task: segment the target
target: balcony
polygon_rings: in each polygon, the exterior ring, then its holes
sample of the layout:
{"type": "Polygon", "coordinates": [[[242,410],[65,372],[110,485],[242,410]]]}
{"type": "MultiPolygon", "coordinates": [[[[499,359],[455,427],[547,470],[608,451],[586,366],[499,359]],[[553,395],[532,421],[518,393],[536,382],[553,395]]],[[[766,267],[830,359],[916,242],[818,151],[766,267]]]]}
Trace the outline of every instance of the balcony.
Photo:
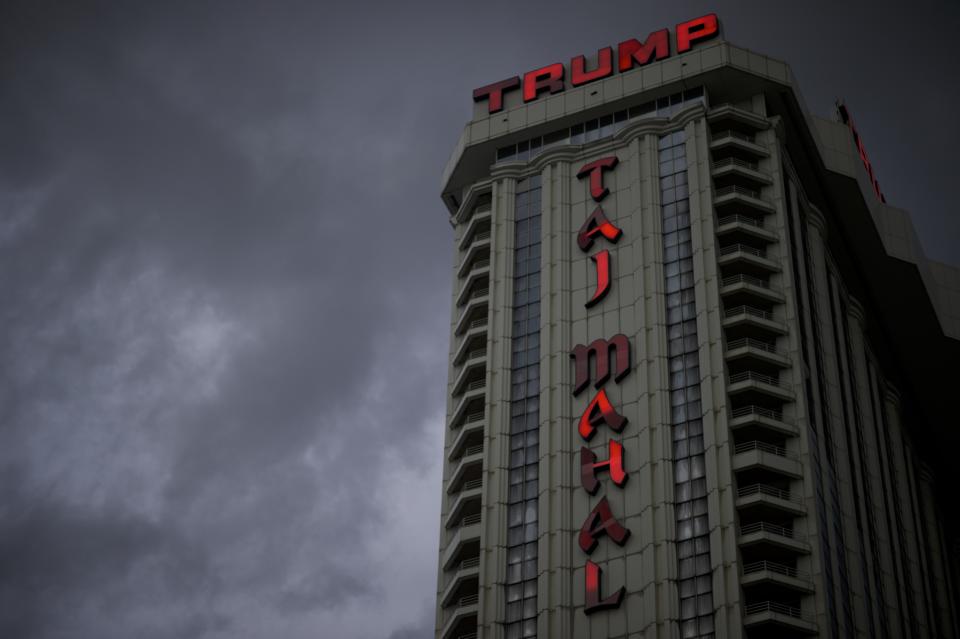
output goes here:
{"type": "Polygon", "coordinates": [[[756,185],[768,185],[773,183],[769,175],[761,171],[757,162],[742,159],[735,156],[729,156],[712,162],[712,174],[718,185],[734,180],[756,185]]]}
{"type": "Polygon", "coordinates": [[[758,143],[753,135],[734,130],[729,130],[713,132],[710,147],[711,151],[716,155],[736,154],[749,159],[755,159],[765,157],[769,155],[766,149],[758,143]]]}
{"type": "Polygon", "coordinates": [[[738,265],[741,270],[746,270],[761,275],[781,271],[780,264],[767,256],[766,249],[758,248],[744,243],[735,243],[720,247],[718,254],[718,264],[722,266],[738,265]]]}
{"type": "Polygon", "coordinates": [[[749,435],[751,433],[773,434],[780,436],[795,436],[799,433],[796,425],[786,419],[781,412],[754,405],[746,405],[732,410],[730,414],[729,425],[732,430],[749,435]]]}
{"type": "Polygon", "coordinates": [[[467,454],[477,446],[482,447],[484,434],[485,420],[485,414],[481,411],[478,413],[468,415],[462,426],[457,432],[456,436],[450,448],[448,459],[454,461],[467,454]]]}
{"type": "Polygon", "coordinates": [[[452,395],[456,397],[461,395],[467,391],[477,389],[485,386],[486,382],[485,378],[486,364],[486,349],[476,351],[476,356],[472,358],[468,357],[453,384],[452,391],[452,395]]]}
{"type": "Polygon", "coordinates": [[[795,538],[794,529],[777,524],[762,521],[753,523],[741,525],[739,543],[740,547],[762,546],[766,547],[771,551],[779,551],[789,553],[798,553],[805,554],[811,552],[808,544],[795,538]]]}
{"type": "Polygon", "coordinates": [[[753,371],[745,371],[730,374],[728,384],[728,393],[731,397],[739,395],[746,395],[776,400],[783,402],[792,401],[794,397],[793,392],[784,385],[777,377],[753,371]]]}
{"type": "Polygon", "coordinates": [[[463,258],[457,272],[457,276],[462,278],[473,269],[489,266],[490,260],[490,252],[489,241],[485,242],[479,242],[472,244],[466,254],[463,258]]]}
{"type": "Polygon", "coordinates": [[[487,319],[485,315],[480,321],[471,322],[467,327],[459,341],[453,356],[453,361],[454,365],[460,365],[464,360],[467,355],[481,348],[485,348],[487,340],[487,319]]]}
{"type": "MultiPolygon", "coordinates": [[[[461,492],[469,482],[482,479],[482,469],[484,457],[483,450],[483,445],[473,447],[468,451],[457,462],[450,477],[447,487],[447,493],[451,495],[461,492]]],[[[476,488],[477,484],[471,484],[471,490],[476,488]]]]}
{"type": "Polygon", "coordinates": [[[716,234],[722,238],[732,237],[743,238],[748,237],[770,243],[778,241],[778,236],[771,230],[764,228],[762,217],[738,213],[734,213],[718,218],[716,234]]]}
{"type": "Polygon", "coordinates": [[[457,366],[461,365],[467,359],[475,359],[479,357],[486,357],[486,324],[485,323],[472,328],[468,328],[464,336],[459,343],[453,357],[453,364],[457,366]]]}
{"type": "Polygon", "coordinates": [[[476,594],[462,597],[456,601],[456,606],[447,621],[444,625],[440,635],[442,639],[459,639],[472,633],[475,635],[477,623],[477,616],[479,608],[478,595],[476,594]]]}
{"type": "Polygon", "coordinates": [[[707,120],[712,125],[723,122],[735,123],[736,125],[754,130],[761,130],[766,129],[769,125],[765,117],[731,103],[724,103],[712,106],[707,116],[707,120]]]}
{"type": "Polygon", "coordinates": [[[483,420],[484,402],[486,395],[486,389],[484,387],[466,390],[453,411],[450,421],[450,428],[456,428],[463,424],[466,419],[470,416],[476,416],[478,412],[483,420]]]}
{"type": "Polygon", "coordinates": [[[749,305],[734,305],[724,310],[723,326],[726,330],[729,338],[733,332],[740,332],[747,330],[761,329],[766,332],[781,335],[787,334],[788,330],[785,324],[776,317],[774,313],[749,305]]]}
{"type": "MultiPolygon", "coordinates": [[[[449,529],[456,527],[464,518],[474,515],[479,516],[479,512],[481,505],[483,483],[482,478],[478,478],[463,482],[455,500],[451,505],[450,510],[445,520],[445,527],[449,529]]],[[[480,449],[481,453],[483,449],[481,445],[480,449]]]]}
{"type": "Polygon", "coordinates": [[[489,264],[489,260],[481,260],[469,273],[457,296],[456,301],[456,306],[463,306],[471,297],[482,297],[488,293],[490,271],[489,264]]]}
{"type": "Polygon", "coordinates": [[[748,209],[761,214],[767,214],[775,212],[774,206],[763,199],[760,192],[754,189],[745,187],[738,185],[727,185],[715,189],[714,194],[714,206],[717,208],[733,205],[738,205],[741,209],[748,209]]]}
{"type": "Polygon", "coordinates": [[[748,628],[755,628],[768,627],[780,637],[784,631],[793,633],[806,634],[816,634],[818,630],[812,616],[800,609],[776,602],[767,601],[744,605],[744,626],[748,628]]]}
{"type": "Polygon", "coordinates": [[[461,250],[464,254],[457,272],[458,277],[462,277],[467,273],[474,262],[479,259],[489,259],[491,250],[491,236],[488,224],[487,228],[471,235],[465,247],[461,247],[461,250]]]}
{"type": "Polygon", "coordinates": [[[778,352],[776,345],[768,342],[748,337],[727,341],[725,355],[728,362],[735,361],[749,361],[758,362],[780,368],[790,368],[790,362],[787,357],[778,352]]]}
{"type": "Polygon", "coordinates": [[[487,323],[489,300],[488,291],[486,296],[480,296],[468,298],[466,306],[461,313],[455,325],[454,333],[459,336],[469,329],[481,327],[486,327],[487,323]]]}
{"type": "Polygon", "coordinates": [[[458,603],[465,590],[471,589],[476,589],[476,584],[479,579],[479,557],[475,557],[464,560],[458,564],[452,577],[442,593],[440,601],[440,605],[445,608],[458,603]]]}
{"type": "Polygon", "coordinates": [[[491,211],[488,206],[485,210],[475,212],[470,220],[458,246],[459,250],[467,250],[469,246],[475,243],[479,243],[490,240],[491,211]]]}
{"type": "Polygon", "coordinates": [[[801,498],[787,490],[782,490],[766,484],[752,484],[738,488],[736,504],[737,509],[755,509],[774,510],[796,516],[804,515],[806,511],[801,498]]]}
{"type": "Polygon", "coordinates": [[[805,593],[810,593],[814,590],[810,574],[779,563],[767,561],[759,561],[743,565],[741,583],[745,588],[756,585],[776,586],[780,589],[805,593]]]}
{"type": "Polygon", "coordinates": [[[758,469],[795,479],[802,477],[801,466],[796,456],[781,447],[762,441],[755,440],[737,443],[734,449],[733,467],[736,472],[758,469]]]}
{"type": "Polygon", "coordinates": [[[759,299],[767,302],[782,303],[786,300],[781,292],[771,289],[769,281],[761,279],[755,276],[746,274],[737,274],[722,278],[720,285],[720,293],[727,298],[748,299],[754,300],[759,299]]]}
{"type": "Polygon", "coordinates": [[[445,571],[451,570],[458,564],[467,559],[479,557],[482,519],[478,516],[463,519],[460,526],[450,538],[441,558],[441,565],[445,571]]]}

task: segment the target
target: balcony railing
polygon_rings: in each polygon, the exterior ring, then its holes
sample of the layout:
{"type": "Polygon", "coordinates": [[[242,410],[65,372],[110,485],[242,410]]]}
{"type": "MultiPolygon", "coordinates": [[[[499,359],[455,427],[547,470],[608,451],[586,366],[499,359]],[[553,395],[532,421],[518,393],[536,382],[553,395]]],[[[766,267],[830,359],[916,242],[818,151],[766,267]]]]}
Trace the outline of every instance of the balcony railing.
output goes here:
{"type": "Polygon", "coordinates": [[[771,321],[776,321],[773,313],[752,307],[750,306],[742,305],[734,307],[725,310],[725,317],[729,318],[741,315],[748,315],[771,321]]]}
{"type": "Polygon", "coordinates": [[[464,596],[459,599],[457,605],[459,607],[464,607],[477,604],[478,602],[478,597],[477,593],[472,595],[464,596]]]}
{"type": "Polygon", "coordinates": [[[797,579],[806,580],[810,580],[810,574],[775,562],[763,561],[743,565],[743,575],[765,571],[771,572],[797,579]]]}
{"type": "Polygon", "coordinates": [[[469,360],[477,358],[485,357],[487,353],[487,348],[481,348],[479,349],[475,349],[467,353],[464,360],[469,360]]]}
{"type": "Polygon", "coordinates": [[[753,440],[755,441],[742,442],[736,445],[734,450],[735,454],[738,454],[754,450],[758,450],[776,455],[782,457],[792,457],[785,448],[761,441],[753,440]]]}
{"type": "Polygon", "coordinates": [[[483,444],[467,447],[464,451],[464,456],[468,456],[476,454],[483,452],[484,448],[483,444]]]}
{"type": "Polygon", "coordinates": [[[489,287],[484,287],[482,288],[476,288],[472,289],[467,299],[468,301],[474,299],[483,297],[489,294],[489,287]]]}
{"type": "Polygon", "coordinates": [[[461,527],[464,527],[481,523],[481,514],[478,513],[465,516],[461,521],[461,527]]]}
{"type": "Polygon", "coordinates": [[[465,387],[464,391],[467,392],[485,387],[487,381],[483,378],[469,382],[465,387]]]}
{"type": "Polygon", "coordinates": [[[804,612],[800,609],[776,602],[767,601],[746,605],[744,611],[746,615],[758,614],[768,612],[784,615],[807,621],[812,620],[812,615],[804,612]]]}
{"type": "Polygon", "coordinates": [[[488,322],[487,318],[480,319],[474,320],[468,324],[467,329],[468,330],[487,326],[488,322]]]}
{"type": "Polygon", "coordinates": [[[483,481],[482,478],[480,478],[467,481],[462,484],[461,491],[474,490],[472,489],[482,488],[483,481]]]}
{"type": "Polygon", "coordinates": [[[784,418],[782,412],[773,410],[758,406],[753,405],[750,405],[731,410],[731,418],[736,418],[755,415],[777,421],[784,422],[784,418]]]}
{"type": "Polygon", "coordinates": [[[755,171],[759,168],[757,163],[744,160],[734,157],[728,157],[723,159],[713,162],[713,168],[718,169],[724,168],[730,166],[737,166],[749,169],[755,171]]]}
{"type": "Polygon", "coordinates": [[[482,259],[476,260],[471,264],[470,264],[468,272],[470,272],[484,268],[490,266],[490,261],[487,257],[482,259]]]}
{"type": "Polygon", "coordinates": [[[734,408],[730,413],[730,418],[735,419],[738,417],[746,417],[749,415],[756,415],[759,417],[764,417],[775,420],[779,422],[783,422],[783,413],[777,410],[771,410],[762,406],[752,406],[742,406],[739,408],[734,408]]]}
{"type": "Polygon", "coordinates": [[[461,245],[461,249],[465,249],[474,243],[482,241],[491,238],[491,233],[489,229],[486,230],[475,232],[463,241],[461,245]]]}
{"type": "Polygon", "coordinates": [[[763,484],[755,484],[738,488],[738,497],[747,497],[753,495],[760,494],[776,498],[781,500],[799,504],[803,502],[799,496],[791,495],[790,490],[782,490],[763,484]]]}
{"type": "Polygon", "coordinates": [[[780,381],[778,378],[752,371],[747,371],[730,375],[728,383],[733,384],[746,381],[751,381],[765,384],[777,387],[781,387],[780,381]]]}
{"type": "Polygon", "coordinates": [[[730,129],[731,130],[720,131],[713,135],[713,140],[729,137],[752,143],[756,143],[754,136],[730,129]]]}
{"type": "Polygon", "coordinates": [[[746,197],[750,197],[758,200],[762,199],[759,191],[747,188],[737,185],[730,185],[716,189],[715,197],[722,197],[727,195],[736,194],[742,195],[746,197]]]}
{"type": "Polygon", "coordinates": [[[732,350],[746,347],[764,351],[769,353],[778,354],[777,347],[773,344],[752,338],[742,338],[727,342],[727,350],[732,350]]]}
{"type": "Polygon", "coordinates": [[[767,289],[771,288],[769,282],[756,277],[744,274],[738,274],[721,279],[721,286],[728,286],[742,283],[756,286],[767,289]]]}
{"type": "Polygon", "coordinates": [[[471,557],[460,562],[459,569],[468,569],[480,566],[479,565],[479,557],[471,557]]]}
{"type": "Polygon", "coordinates": [[[485,411],[478,411],[467,415],[462,421],[464,424],[482,421],[485,416],[485,411]]]}
{"type": "Polygon", "coordinates": [[[764,227],[762,219],[740,214],[732,214],[719,219],[718,224],[719,226],[723,226],[727,224],[737,223],[741,223],[754,226],[760,228],[764,227]]]}
{"type": "Polygon", "coordinates": [[[752,255],[763,258],[766,257],[766,251],[762,249],[757,248],[744,244],[739,243],[721,247],[719,251],[719,255],[722,256],[738,253],[743,253],[752,255]]]}
{"type": "Polygon", "coordinates": [[[741,535],[747,535],[759,532],[765,532],[791,539],[795,538],[793,529],[779,525],[766,522],[757,522],[750,524],[742,525],[740,531],[741,535]]]}

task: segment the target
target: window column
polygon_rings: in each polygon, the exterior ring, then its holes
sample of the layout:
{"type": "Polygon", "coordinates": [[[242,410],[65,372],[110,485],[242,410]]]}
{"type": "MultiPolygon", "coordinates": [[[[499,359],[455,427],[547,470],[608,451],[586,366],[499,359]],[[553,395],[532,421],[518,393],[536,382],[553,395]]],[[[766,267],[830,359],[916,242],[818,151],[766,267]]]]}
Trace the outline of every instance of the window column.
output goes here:
{"type": "Polygon", "coordinates": [[[514,254],[511,359],[509,490],[507,520],[507,561],[505,639],[537,637],[538,519],[538,501],[540,358],[540,307],[541,183],[540,176],[533,176],[517,182],[515,202],[514,254]]]}
{"type": "Polygon", "coordinates": [[[680,637],[714,638],[712,589],[702,415],[699,359],[685,145],[685,134],[682,130],[660,137],[658,145],[666,301],[666,327],[668,335],[668,362],[675,486],[674,490],[677,549],[679,565],[680,637]]]}

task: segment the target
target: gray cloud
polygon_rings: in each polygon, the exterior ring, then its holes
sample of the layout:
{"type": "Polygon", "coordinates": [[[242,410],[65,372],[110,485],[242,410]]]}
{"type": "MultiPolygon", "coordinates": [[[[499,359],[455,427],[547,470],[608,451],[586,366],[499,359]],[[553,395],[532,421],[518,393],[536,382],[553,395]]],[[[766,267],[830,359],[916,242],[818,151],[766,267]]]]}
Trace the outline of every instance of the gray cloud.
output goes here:
{"type": "MultiPolygon", "coordinates": [[[[0,12],[0,449],[0,636],[111,639],[313,637],[408,639],[432,634],[450,286],[451,233],[438,197],[440,172],[467,116],[470,88],[678,21],[704,9],[613,3],[598,17],[595,7],[571,3],[526,7],[469,4],[329,6],[312,2],[69,3],[7,2],[0,12]]],[[[926,40],[912,49],[923,68],[908,67],[885,42],[911,25],[956,22],[956,14],[934,16],[921,7],[907,18],[871,4],[878,36],[842,40],[840,29],[826,22],[818,47],[767,28],[786,19],[770,9],[719,8],[730,39],[792,61],[812,108],[825,112],[835,92],[846,92],[891,201],[919,211],[920,234],[931,254],[944,259],[957,250],[958,222],[947,216],[949,177],[939,169],[958,134],[949,116],[935,138],[920,124],[913,133],[885,128],[958,102],[937,45],[926,40]]],[[[814,28],[813,17],[795,15],[796,25],[814,28]]]]}

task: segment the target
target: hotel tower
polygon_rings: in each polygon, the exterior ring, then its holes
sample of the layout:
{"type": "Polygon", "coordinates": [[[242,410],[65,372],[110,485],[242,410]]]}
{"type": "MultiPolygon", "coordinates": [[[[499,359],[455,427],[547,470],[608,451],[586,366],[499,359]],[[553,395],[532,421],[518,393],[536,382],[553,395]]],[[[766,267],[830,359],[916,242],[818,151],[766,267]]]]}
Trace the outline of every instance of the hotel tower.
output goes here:
{"type": "Polygon", "coordinates": [[[956,511],[960,373],[960,269],[925,258],[907,212],[885,201],[878,174],[845,104],[825,119],[808,112],[788,64],[723,41],[718,18],[710,14],[491,84],[474,91],[474,109],[443,175],[442,193],[455,239],[436,618],[438,639],[564,639],[772,637],[958,637],[960,526],[956,511]]]}

